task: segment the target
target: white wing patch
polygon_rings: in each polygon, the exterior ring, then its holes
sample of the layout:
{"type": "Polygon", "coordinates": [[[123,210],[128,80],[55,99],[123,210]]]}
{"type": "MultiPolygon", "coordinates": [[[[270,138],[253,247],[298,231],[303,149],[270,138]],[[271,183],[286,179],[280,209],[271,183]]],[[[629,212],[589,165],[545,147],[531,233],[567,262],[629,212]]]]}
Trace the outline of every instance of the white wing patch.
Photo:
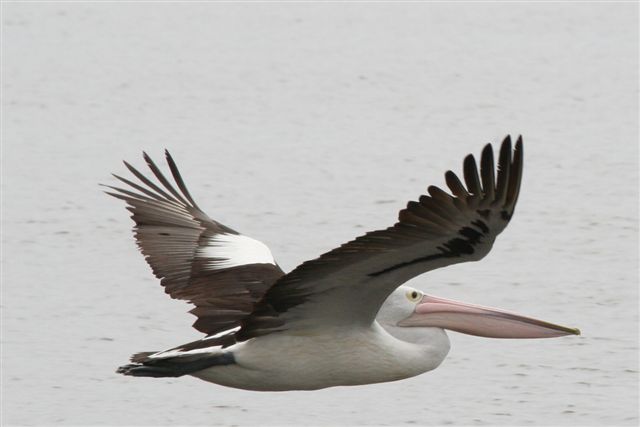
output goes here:
{"type": "Polygon", "coordinates": [[[192,350],[186,351],[174,350],[170,350],[157,353],[149,356],[150,359],[164,359],[176,357],[185,356],[196,354],[210,353],[212,354],[221,353],[221,346],[211,346],[213,347],[200,348],[192,350]]]}
{"type": "Polygon", "coordinates": [[[150,359],[164,359],[177,357],[184,356],[189,356],[198,354],[202,354],[221,355],[225,353],[232,353],[238,349],[246,345],[246,342],[240,342],[228,347],[223,350],[221,346],[213,346],[204,348],[200,348],[186,351],[172,350],[168,350],[154,354],[149,356],[150,359]]]}
{"type": "Polygon", "coordinates": [[[241,326],[237,326],[228,330],[225,330],[217,333],[213,335],[209,335],[201,339],[201,341],[203,341],[207,340],[221,337],[221,336],[234,333],[240,330],[241,326]]]}
{"type": "MultiPolygon", "coordinates": [[[[173,350],[165,350],[154,354],[149,356],[149,358],[158,359],[170,358],[174,357],[204,353],[219,353],[221,350],[220,345],[215,345],[215,346],[200,348],[192,350],[185,351],[177,349],[173,350]]],[[[199,341],[204,341],[216,338],[237,332],[240,328],[239,326],[211,335],[204,337],[199,341]]]]}
{"type": "Polygon", "coordinates": [[[251,264],[271,264],[276,265],[275,260],[270,250],[264,243],[246,236],[222,233],[214,236],[208,241],[206,246],[200,248],[198,252],[198,257],[205,258],[217,258],[209,263],[210,269],[219,269],[228,268],[251,264]]]}

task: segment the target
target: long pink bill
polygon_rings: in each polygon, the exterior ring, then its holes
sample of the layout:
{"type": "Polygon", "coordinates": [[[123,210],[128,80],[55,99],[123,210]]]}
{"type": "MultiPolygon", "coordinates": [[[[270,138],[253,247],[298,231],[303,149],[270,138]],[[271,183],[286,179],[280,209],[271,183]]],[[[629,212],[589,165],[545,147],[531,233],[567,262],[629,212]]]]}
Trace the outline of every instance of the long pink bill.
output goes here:
{"type": "Polygon", "coordinates": [[[548,338],[569,335],[580,335],[579,329],[566,327],[527,317],[494,308],[486,307],[425,295],[417,306],[413,314],[398,324],[400,326],[417,326],[438,327],[472,335],[495,338],[548,338]]]}

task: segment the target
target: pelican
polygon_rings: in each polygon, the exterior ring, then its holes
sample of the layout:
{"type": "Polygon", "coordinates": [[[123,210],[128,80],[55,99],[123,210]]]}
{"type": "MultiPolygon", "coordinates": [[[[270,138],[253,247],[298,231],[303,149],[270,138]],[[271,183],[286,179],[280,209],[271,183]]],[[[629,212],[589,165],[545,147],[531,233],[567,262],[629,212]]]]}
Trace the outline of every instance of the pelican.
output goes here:
{"type": "Polygon", "coordinates": [[[388,228],[367,233],[301,265],[285,275],[266,244],[238,232],[208,217],[193,200],[170,153],[164,152],[174,183],[170,182],[147,154],[142,153],[155,181],[124,162],[138,182],[113,174],[129,188],[110,186],[106,193],[125,201],[133,219],[136,243],[167,294],[195,305],[190,312],[198,318],[192,326],[205,335],[202,339],[162,351],[134,353],[129,364],[119,367],[116,373],[140,377],[178,377],[187,375],[225,386],[258,391],[312,390],[330,387],[387,382],[409,378],[439,367],[451,347],[445,329],[488,338],[540,338],[579,335],[581,331],[501,310],[436,297],[402,284],[423,273],[452,264],[483,259],[512,217],[519,193],[523,164],[523,144],[520,136],[514,145],[508,135],[501,144],[496,171],[491,143],[484,146],[478,167],[471,153],[463,161],[464,185],[455,173],[447,170],[445,178],[450,194],[435,186],[399,212],[398,222],[388,228]]]}

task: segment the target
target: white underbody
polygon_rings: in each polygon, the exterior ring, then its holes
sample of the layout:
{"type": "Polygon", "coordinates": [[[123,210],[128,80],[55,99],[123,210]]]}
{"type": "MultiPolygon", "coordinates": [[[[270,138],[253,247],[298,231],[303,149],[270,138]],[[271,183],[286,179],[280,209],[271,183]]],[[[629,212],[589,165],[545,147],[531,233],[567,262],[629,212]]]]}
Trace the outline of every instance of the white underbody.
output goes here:
{"type": "Polygon", "coordinates": [[[366,384],[393,381],[415,376],[436,368],[448,354],[449,341],[443,329],[431,328],[429,334],[422,333],[425,340],[420,343],[407,342],[392,336],[376,322],[369,328],[338,327],[331,329],[306,330],[299,334],[289,331],[274,333],[237,344],[223,351],[232,351],[236,364],[216,366],[191,374],[203,380],[235,388],[263,391],[312,390],[328,387],[366,384]]]}

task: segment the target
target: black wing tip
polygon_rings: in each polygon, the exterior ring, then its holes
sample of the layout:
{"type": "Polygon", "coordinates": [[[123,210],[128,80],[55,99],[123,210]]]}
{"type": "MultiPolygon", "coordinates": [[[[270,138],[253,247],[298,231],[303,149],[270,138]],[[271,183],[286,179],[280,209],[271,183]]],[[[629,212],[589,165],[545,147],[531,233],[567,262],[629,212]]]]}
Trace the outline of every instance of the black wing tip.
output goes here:
{"type": "MultiPolygon", "coordinates": [[[[513,144],[511,135],[507,134],[503,139],[501,145],[502,148],[508,147],[510,148],[513,144]]],[[[516,140],[514,149],[515,151],[522,150],[523,143],[523,139],[522,134],[518,134],[516,140]]]]}
{"type": "Polygon", "coordinates": [[[444,191],[439,187],[434,185],[429,185],[427,189],[427,192],[431,194],[433,193],[437,193],[442,192],[444,191]]]}
{"type": "MultiPolygon", "coordinates": [[[[523,138],[520,133],[516,139],[515,145],[513,144],[511,135],[507,134],[503,139],[501,144],[500,151],[500,157],[508,155],[510,159],[517,157],[515,156],[522,157],[523,145],[523,138]]],[[[487,147],[487,146],[484,147],[483,154],[487,147]]]]}
{"type": "Polygon", "coordinates": [[[475,157],[472,153],[471,153],[464,157],[464,163],[465,165],[473,163],[474,166],[476,164],[475,157]]]}
{"type": "Polygon", "coordinates": [[[179,171],[177,167],[177,165],[173,157],[169,151],[169,150],[165,148],[164,152],[166,161],[170,168],[175,180],[178,181],[176,178],[176,172],[179,176],[179,171]]]}
{"type": "Polygon", "coordinates": [[[147,164],[147,165],[151,167],[152,170],[155,165],[155,163],[151,157],[146,151],[142,151],[143,158],[147,164]]]}
{"type": "Polygon", "coordinates": [[[522,135],[519,135],[516,141],[511,162],[511,168],[508,180],[508,187],[506,195],[506,202],[510,211],[510,216],[514,212],[516,203],[519,195],[522,177],[523,165],[523,144],[522,135]]]}
{"type": "Polygon", "coordinates": [[[116,191],[120,191],[120,189],[119,188],[108,184],[98,183],[98,186],[101,187],[109,189],[110,190],[102,190],[105,192],[112,190],[116,191]]]}
{"type": "MultiPolygon", "coordinates": [[[[493,171],[494,165],[493,166],[494,156],[493,147],[491,143],[487,143],[482,150],[480,160],[481,160],[480,164],[481,168],[491,168],[493,171]]],[[[486,173],[491,171],[485,171],[486,173]]]]}
{"type": "Polygon", "coordinates": [[[493,164],[494,153],[492,144],[491,143],[487,143],[482,150],[480,160],[481,158],[481,166],[492,166],[493,164]]]}
{"type": "Polygon", "coordinates": [[[521,166],[522,162],[523,152],[523,140],[522,135],[518,135],[518,136],[515,143],[513,151],[514,162],[518,161],[521,166]]]}
{"type": "Polygon", "coordinates": [[[522,135],[519,135],[516,141],[515,148],[516,151],[520,151],[520,153],[523,149],[523,140],[522,135]]]}
{"type": "Polygon", "coordinates": [[[110,196],[126,201],[126,195],[121,193],[123,193],[123,189],[111,185],[100,183],[98,183],[98,187],[106,188],[102,190],[102,192],[110,196]]]}
{"type": "MultiPolygon", "coordinates": [[[[514,201],[514,191],[519,185],[519,177],[513,176],[521,174],[523,159],[523,142],[522,135],[517,136],[514,148],[512,141],[512,136],[508,133],[501,142],[498,157],[497,173],[498,178],[496,183],[495,157],[492,143],[485,144],[479,157],[480,163],[476,162],[476,158],[472,153],[465,156],[463,163],[463,173],[466,183],[465,191],[472,195],[479,195],[483,194],[490,199],[501,199],[508,193],[512,202],[514,201]],[[488,187],[493,186],[493,191],[488,187]],[[478,177],[478,165],[480,174],[478,177]],[[477,186],[481,183],[482,187],[477,186]]],[[[455,185],[458,177],[452,170],[446,170],[445,178],[450,189],[455,185]]],[[[462,194],[461,189],[456,190],[462,194]]]]}
{"type": "MultiPolygon", "coordinates": [[[[177,166],[168,149],[164,148],[164,154],[175,183],[180,191],[177,191],[173,184],[169,181],[155,163],[151,157],[146,151],[142,150],[142,156],[150,170],[159,182],[163,189],[140,172],[133,166],[124,159],[123,162],[127,169],[152,191],[155,193],[154,198],[160,197],[172,202],[182,204],[188,207],[199,208],[188,191],[180,174],[177,166]]],[[[143,192],[148,192],[140,188],[135,184],[115,174],[111,174],[117,179],[143,192]]]]}
{"type": "Polygon", "coordinates": [[[121,194],[109,191],[103,190],[103,193],[112,197],[119,199],[124,200],[123,196],[121,194]]]}
{"type": "Polygon", "coordinates": [[[453,195],[458,198],[463,199],[469,196],[469,194],[457,175],[453,171],[449,170],[445,172],[445,180],[446,184],[450,190],[453,195]]]}
{"type": "Polygon", "coordinates": [[[478,166],[475,158],[473,154],[469,154],[464,158],[463,169],[463,173],[464,177],[467,187],[468,192],[475,197],[481,197],[483,193],[480,178],[478,174],[478,166]]]}
{"type": "MultiPolygon", "coordinates": [[[[148,154],[146,150],[143,150],[142,153],[143,158],[146,160],[152,160],[151,156],[148,154]]],[[[171,158],[172,157],[168,149],[166,148],[163,149],[164,154],[167,158],[171,158]]]]}
{"type": "Polygon", "coordinates": [[[164,151],[165,158],[167,162],[171,169],[175,164],[175,162],[171,154],[168,149],[165,148],[164,151]]]}
{"type": "Polygon", "coordinates": [[[500,158],[504,157],[510,159],[512,154],[512,142],[509,134],[503,140],[501,144],[500,153],[500,158]]]}
{"type": "Polygon", "coordinates": [[[111,173],[112,177],[113,177],[122,182],[126,183],[127,180],[121,176],[115,173],[111,173]]]}
{"type": "MultiPolygon", "coordinates": [[[[154,163],[152,157],[148,154],[146,150],[143,150],[142,152],[142,156],[144,160],[148,163],[150,163],[148,162],[154,163]]],[[[166,148],[164,148],[164,154],[167,159],[171,158],[171,155],[168,149],[166,148]]]]}

